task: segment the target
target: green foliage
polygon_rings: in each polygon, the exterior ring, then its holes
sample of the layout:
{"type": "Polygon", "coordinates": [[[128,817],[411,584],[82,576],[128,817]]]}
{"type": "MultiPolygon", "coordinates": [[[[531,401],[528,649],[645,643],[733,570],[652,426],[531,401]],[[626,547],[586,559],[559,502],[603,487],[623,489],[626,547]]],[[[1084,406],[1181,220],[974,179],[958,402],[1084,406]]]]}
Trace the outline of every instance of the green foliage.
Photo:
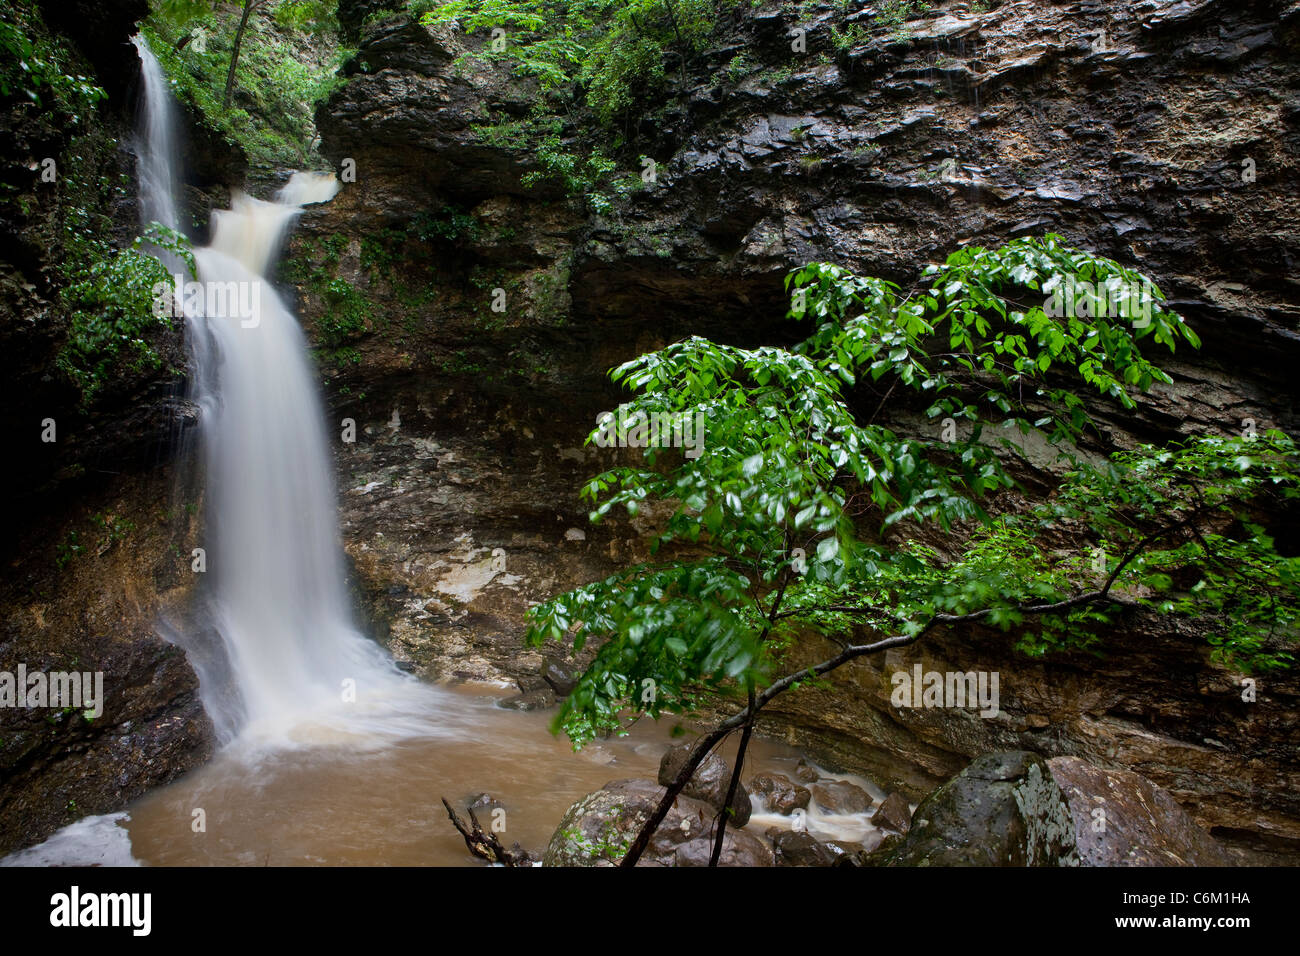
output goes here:
{"type": "Polygon", "coordinates": [[[471,242],[477,241],[481,234],[481,227],[477,218],[471,214],[451,205],[444,205],[437,215],[427,212],[418,214],[412,221],[410,231],[419,240],[426,243],[439,241],[454,242],[464,240],[471,242]]]}
{"type": "MultiPolygon", "coordinates": [[[[349,280],[335,274],[348,238],[336,233],[321,239],[309,241],[302,255],[286,259],[281,267],[283,275],[291,282],[304,286],[321,300],[323,308],[316,321],[316,341],[339,365],[356,364],[360,356],[354,349],[345,347],[346,343],[365,332],[374,315],[372,305],[362,292],[349,280]]],[[[369,242],[362,241],[363,263],[367,268],[381,271],[391,266],[393,260],[390,247],[384,240],[372,238],[369,242]]]]}
{"type": "Polygon", "coordinates": [[[191,22],[211,13],[214,6],[213,0],[156,0],[153,4],[153,17],[156,21],[176,27],[178,30],[191,22]]]}
{"type": "Polygon", "coordinates": [[[361,277],[339,275],[341,259],[351,240],[341,233],[300,239],[293,254],[281,260],[280,270],[283,278],[319,299],[313,337],[323,357],[338,366],[358,365],[361,355],[347,343],[369,333],[388,336],[395,346],[406,347],[402,332],[416,333],[424,324],[427,305],[435,299],[437,291],[429,276],[438,257],[446,252],[449,244],[478,238],[483,227],[477,218],[456,206],[444,205],[440,210],[419,212],[404,222],[359,237],[361,277]],[[376,287],[391,290],[388,307],[377,309],[371,293],[376,287]]]}
{"type": "Polygon", "coordinates": [[[837,51],[846,51],[866,41],[867,35],[866,27],[859,23],[846,24],[843,28],[833,24],[830,29],[831,43],[837,51]]]}
{"type": "Polygon", "coordinates": [[[159,368],[162,361],[150,341],[156,329],[166,327],[173,321],[169,316],[155,314],[156,289],[160,284],[170,291],[174,283],[166,268],[150,249],[165,249],[180,257],[193,273],[194,261],[186,238],[155,222],[127,249],[117,250],[89,229],[76,229],[83,212],[75,209],[69,211],[72,234],[67,246],[71,256],[63,264],[65,283],[59,297],[70,318],[68,338],[55,363],[80,388],[83,405],[89,405],[122,366],[134,371],[159,368]]]}
{"type": "Polygon", "coordinates": [[[598,860],[617,861],[625,855],[635,835],[635,831],[626,830],[620,835],[624,812],[623,807],[616,807],[610,817],[602,823],[600,832],[591,840],[586,839],[579,828],[573,827],[565,830],[561,836],[578,854],[589,860],[598,860]]]}
{"type": "MultiPolygon", "coordinates": [[[[1203,521],[1230,519],[1221,511],[1189,514],[1195,499],[1228,481],[1244,503],[1251,470],[1223,470],[1231,445],[1199,444],[1154,460],[1160,475],[1198,467],[1207,479],[1192,492],[1181,479],[1162,487],[1147,476],[1148,456],[1116,457],[1108,484],[1078,464],[1051,510],[1022,520],[993,517],[984,506],[991,492],[1014,485],[1007,464],[1022,452],[1007,431],[1045,432],[1063,451],[1091,425],[1075,388],[1092,388],[1124,407],[1133,407],[1131,391],[1168,378],[1138,350],[1141,343],[1173,349],[1178,339],[1196,344],[1195,335],[1144,279],[1139,285],[1152,299],[1148,325],[1135,330],[1119,317],[1053,317],[1043,304],[1066,277],[1104,282],[1136,276],[1117,264],[1069,248],[1052,237],[1014,241],[998,251],[965,248],[928,272],[922,290],[904,298],[892,284],[820,263],[791,274],[792,317],[814,321],[812,335],[796,347],[741,349],[695,337],[623,364],[611,376],[637,394],[624,406],[630,444],[644,446],[644,467],[617,467],[593,478],[583,490],[599,522],[616,509],[635,515],[649,501],[661,505],[652,554],[671,548],[700,557],[656,559],[555,598],[532,610],[528,640],[600,644],[595,657],[556,720],[578,746],[601,731],[619,729],[628,706],[652,715],[689,710],[698,691],[766,683],[795,628],[817,627],[832,635],[857,627],[881,636],[918,636],[944,614],[1021,632],[1032,614],[1042,633],[1021,636],[1022,647],[1085,646],[1114,603],[1109,589],[1052,613],[1041,605],[1070,600],[1099,587],[1084,562],[1049,560],[1042,542],[1065,530],[1150,555],[1144,563],[1130,557],[1115,588],[1154,589],[1172,563],[1204,568],[1205,586],[1151,603],[1158,612],[1214,613],[1226,622],[1216,638],[1224,656],[1261,666],[1285,659],[1259,632],[1243,595],[1275,594],[1284,632],[1295,606],[1294,566],[1278,557],[1264,532],[1213,539],[1203,521]],[[964,434],[900,434],[857,407],[869,386],[890,395],[900,388],[928,404],[928,414],[964,421],[964,434]],[[1194,525],[1206,541],[1237,559],[1248,551],[1253,569],[1242,592],[1231,586],[1178,536],[1194,525]],[[873,544],[870,537],[899,522],[951,532],[944,554],[918,546],[873,544]],[[644,442],[650,425],[672,436],[701,416],[707,427],[706,449],[696,458],[644,442]],[[1130,513],[1102,514],[1114,486],[1137,480],[1166,491],[1130,513]]],[[[1291,488],[1294,454],[1279,444],[1267,458],[1277,469],[1260,478],[1291,488]]],[[[611,426],[601,425],[588,439],[607,446],[611,426]]]]}
{"type": "Polygon", "coordinates": [[[529,153],[540,165],[542,169],[524,174],[520,183],[529,188],[549,182],[559,184],[568,195],[585,197],[592,211],[605,214],[612,208],[613,196],[624,197],[642,186],[639,177],[633,174],[617,175],[618,165],[610,156],[605,146],[597,143],[583,145],[576,139],[564,138],[564,122],[559,116],[548,113],[548,105],[540,99],[526,117],[476,125],[474,131],[484,143],[497,148],[529,153]]]}
{"type": "Polygon", "coordinates": [[[465,350],[459,350],[454,353],[453,359],[445,359],[435,365],[438,370],[447,375],[482,375],[490,370],[487,364],[470,360],[465,350]]]}
{"type": "Polygon", "coordinates": [[[1088,423],[1082,400],[1070,389],[1048,382],[1048,372],[1067,372],[1131,410],[1135,405],[1129,389],[1146,390],[1154,381],[1168,383],[1171,379],[1142,355],[1137,344],[1146,338],[1173,351],[1179,338],[1199,348],[1197,335],[1175,314],[1163,308],[1160,290],[1145,277],[1114,262],[1063,246],[1059,236],[1049,235],[1041,239],[1018,239],[995,251],[973,246],[955,252],[944,265],[927,269],[929,288],[902,300],[895,285],[878,279],[858,277],[839,267],[816,263],[796,272],[787,281],[796,289],[793,316],[818,321],[817,330],[798,351],[818,357],[819,366],[850,383],[865,372],[873,381],[888,377],[933,399],[925,412],[931,420],[946,416],[973,422],[972,440],[981,438],[986,413],[1000,413],[1021,432],[1051,425],[1050,440],[1055,443],[1075,439],[1088,423]],[[1119,314],[1084,317],[1049,315],[1050,298],[1071,279],[1115,291],[1119,314]]]}
{"type": "MultiPolygon", "coordinates": [[[[1164,448],[1148,446],[1116,454],[1104,468],[1081,463],[1067,477],[1057,498],[1034,513],[1038,527],[1068,523],[1085,525],[1097,548],[1088,559],[1102,564],[1137,601],[1160,612],[1183,615],[1207,628],[1215,659],[1246,670],[1269,670],[1290,664],[1295,659],[1289,649],[1300,633],[1300,557],[1284,555],[1263,523],[1265,516],[1293,511],[1300,494],[1300,463],[1293,440],[1279,431],[1236,437],[1203,436],[1164,448]]],[[[1049,628],[1061,622],[1046,620],[1047,634],[1026,637],[1027,648],[1040,652],[1055,641],[1049,628]]]]}
{"type": "Polygon", "coordinates": [[[76,530],[71,530],[65,539],[56,546],[56,567],[61,571],[75,558],[84,551],[84,547],[76,530]]]}
{"type": "MultiPolygon", "coordinates": [[[[585,91],[587,101],[603,122],[613,123],[638,103],[664,92],[667,61],[675,61],[682,70],[705,46],[719,14],[735,0],[572,0],[563,3],[552,0],[454,0],[438,4],[421,16],[428,24],[458,24],[467,32],[506,30],[503,48],[494,50],[490,42],[479,55],[510,62],[517,76],[534,79],[543,92],[557,91],[578,82],[585,91]]],[[[424,7],[412,5],[412,13],[424,7]]]]}
{"type": "Polygon", "coordinates": [[[334,32],[338,29],[336,0],[282,0],[272,8],[272,15],[279,26],[286,30],[296,30],[315,33],[334,32]]]}
{"type": "MultiPolygon", "coordinates": [[[[931,4],[922,0],[881,0],[873,6],[872,25],[889,29],[893,40],[900,41],[910,38],[911,32],[907,21],[916,14],[923,13],[931,9],[931,4]]],[[[870,30],[866,22],[857,20],[852,22],[832,23],[829,30],[831,43],[835,50],[842,53],[869,40],[870,30]]],[[[848,3],[839,3],[839,13],[846,18],[852,11],[848,3]]]]}
{"type": "Polygon", "coordinates": [[[270,8],[272,23],[254,13],[243,36],[236,72],[237,99],[227,105],[223,102],[226,77],[241,5],[215,8],[210,3],[183,0],[160,4],[141,29],[179,98],[195,106],[214,128],[245,149],[254,165],[273,168],[311,164],[315,107],[344,82],[337,69],[352,51],[336,47],[319,67],[301,53],[307,46],[329,48],[337,25],[330,5],[316,0],[284,0],[270,8]],[[203,31],[204,43],[191,42],[176,50],[176,37],[192,35],[196,30],[203,31]]]}
{"type": "Polygon", "coordinates": [[[930,7],[930,3],[916,0],[882,0],[877,6],[876,20],[883,25],[899,27],[913,14],[927,11],[930,7]]]}
{"type": "Polygon", "coordinates": [[[753,57],[747,52],[743,51],[731,59],[726,68],[726,76],[730,82],[737,83],[741,81],[758,67],[753,57]]]}
{"type": "Polygon", "coordinates": [[[337,348],[364,331],[371,311],[368,301],[349,281],[338,276],[328,282],[322,292],[327,311],[318,318],[317,327],[319,339],[326,348],[337,348]]]}
{"type": "Polygon", "coordinates": [[[474,55],[485,60],[507,63],[515,77],[536,87],[535,106],[527,118],[497,115],[475,129],[487,144],[534,153],[543,169],[527,177],[526,186],[549,180],[561,184],[569,194],[587,196],[595,212],[607,212],[613,204],[610,192],[626,194],[629,182],[616,176],[617,164],[609,155],[611,131],[648,103],[667,96],[672,66],[680,78],[706,45],[719,15],[736,0],[542,0],[455,0],[431,6],[414,2],[409,9],[431,25],[457,25],[469,34],[503,30],[504,34],[488,40],[474,55]],[[565,133],[573,123],[578,94],[606,129],[602,135],[581,139],[565,133]]]}
{"type": "Polygon", "coordinates": [[[76,558],[93,550],[95,554],[102,554],[120,542],[126,539],[136,526],[131,520],[113,514],[97,513],[90,517],[91,531],[81,534],[75,529],[70,529],[64,540],[56,544],[55,555],[56,567],[61,571],[76,558]]]}
{"type": "Polygon", "coordinates": [[[786,604],[787,613],[808,611],[807,619],[830,631],[865,625],[882,632],[939,614],[964,615],[986,609],[988,626],[1018,632],[1018,649],[1034,656],[1071,648],[1092,649],[1099,641],[1097,631],[1134,606],[1185,617],[1204,631],[1214,659],[1249,672],[1273,669],[1293,663],[1291,648],[1300,637],[1300,558],[1283,554],[1258,519],[1261,512],[1280,513],[1300,496],[1300,464],[1293,441],[1277,431],[1252,438],[1197,437],[1163,448],[1149,445],[1118,453],[1100,466],[1080,461],[1067,473],[1052,499],[1023,514],[1006,514],[982,526],[962,544],[962,554],[947,560],[934,549],[909,541],[893,554],[875,548],[865,552],[874,572],[857,581],[852,590],[852,611],[823,611],[841,596],[821,585],[798,589],[786,604]],[[1082,592],[1103,587],[1113,577],[1114,600],[1068,607],[1057,613],[1025,613],[1024,607],[1056,604],[1082,592]],[[1064,534],[1077,544],[1071,551],[1058,549],[1064,534]]]}
{"type": "Polygon", "coordinates": [[[26,99],[37,109],[56,109],[66,114],[72,124],[77,125],[108,94],[90,78],[76,71],[75,58],[62,39],[49,35],[34,8],[28,2],[15,2],[0,11],[0,98],[18,96],[26,99]]]}
{"type": "Polygon", "coordinates": [[[348,243],[348,238],[339,232],[324,237],[308,239],[304,242],[303,254],[284,259],[281,269],[286,279],[296,284],[307,284],[313,291],[323,295],[325,287],[333,277],[333,271],[338,265],[343,252],[348,243]]]}
{"type": "MultiPolygon", "coordinates": [[[[111,156],[117,146],[100,127],[86,121],[106,93],[78,71],[78,57],[61,38],[49,34],[34,5],[24,0],[0,10],[0,96],[22,98],[33,108],[67,121],[73,134],[57,161],[57,199],[47,240],[54,245],[60,307],[68,319],[67,336],[55,364],[79,388],[83,406],[90,405],[117,372],[159,367],[160,359],[151,342],[167,320],[152,315],[153,289],[157,282],[169,280],[164,267],[149,251],[162,246],[185,258],[189,249],[182,238],[158,228],[128,249],[118,249],[107,237],[115,226],[108,211],[125,193],[124,185],[104,172],[113,167],[111,156]]],[[[24,218],[31,210],[23,206],[24,218]]]]}

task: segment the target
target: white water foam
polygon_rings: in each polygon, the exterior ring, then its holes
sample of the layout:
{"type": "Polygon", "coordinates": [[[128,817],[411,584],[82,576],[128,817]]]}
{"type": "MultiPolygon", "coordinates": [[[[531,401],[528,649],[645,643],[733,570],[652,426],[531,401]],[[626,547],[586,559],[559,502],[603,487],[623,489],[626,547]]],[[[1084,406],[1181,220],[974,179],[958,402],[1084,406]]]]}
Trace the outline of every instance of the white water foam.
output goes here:
{"type": "Polygon", "coordinates": [[[132,856],[130,834],[121,824],[131,819],[126,812],[86,817],[58,831],[44,842],[0,859],[0,867],[57,866],[140,866],[139,862],[132,856]]]}

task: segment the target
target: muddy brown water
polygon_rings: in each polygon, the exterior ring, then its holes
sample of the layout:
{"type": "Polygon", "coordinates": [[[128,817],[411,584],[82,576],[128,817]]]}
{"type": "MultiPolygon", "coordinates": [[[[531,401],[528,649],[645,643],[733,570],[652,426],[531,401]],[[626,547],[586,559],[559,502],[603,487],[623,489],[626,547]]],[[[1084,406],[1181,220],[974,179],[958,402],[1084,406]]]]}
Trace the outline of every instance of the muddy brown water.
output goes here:
{"type": "MultiPolygon", "coordinates": [[[[672,736],[673,723],[641,721],[627,737],[595,741],[575,753],[566,738],[549,733],[550,712],[520,713],[495,706],[502,691],[464,687],[452,690],[462,724],[443,737],[406,739],[367,753],[336,746],[314,746],[249,755],[231,747],[202,768],[134,803],[125,822],[134,858],[145,865],[463,865],[477,863],[451,825],[439,800],[444,796],[459,810],[481,792],[497,798],[504,810],[502,840],[541,854],[569,805],[612,780],[655,776],[664,749],[686,738],[672,736]],[[197,832],[195,810],[202,810],[203,832],[197,832]]],[[[743,778],[763,770],[792,774],[800,754],[778,741],[755,739],[743,778]]],[[[812,809],[806,822],[811,833],[829,838],[860,839],[873,830],[865,816],[825,816],[812,809]]],[[[764,812],[760,804],[749,828],[759,836],[770,826],[790,827],[790,818],[764,812]]],[[[879,801],[882,792],[861,778],[833,775],[865,786],[879,801]]],[[[492,821],[491,808],[477,811],[485,826],[492,821]]]]}

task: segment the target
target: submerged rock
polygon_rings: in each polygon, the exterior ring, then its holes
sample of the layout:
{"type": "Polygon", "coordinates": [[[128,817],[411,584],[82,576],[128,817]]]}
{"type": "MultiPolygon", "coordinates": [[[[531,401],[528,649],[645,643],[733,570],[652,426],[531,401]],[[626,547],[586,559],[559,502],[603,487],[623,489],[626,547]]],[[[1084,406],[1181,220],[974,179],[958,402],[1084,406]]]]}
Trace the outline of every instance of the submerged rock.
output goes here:
{"type": "Polygon", "coordinates": [[[864,789],[845,781],[828,781],[812,785],[811,791],[813,802],[824,812],[836,814],[849,814],[864,813],[872,807],[874,800],[864,789]]]}
{"type": "Polygon", "coordinates": [[[1053,777],[1062,790],[1073,814],[1075,838],[1083,866],[1231,866],[1237,861],[1192,819],[1167,792],[1134,772],[1099,768],[1075,757],[1055,757],[1047,762],[1053,777]]]}
{"type": "Polygon", "coordinates": [[[470,800],[467,804],[468,809],[474,810],[487,809],[493,809],[504,806],[503,801],[486,792],[480,792],[470,800]]]}
{"type": "Polygon", "coordinates": [[[785,815],[791,814],[794,810],[808,807],[812,795],[810,790],[795,783],[783,774],[757,774],[749,781],[749,791],[763,797],[768,808],[773,812],[785,815]]]}
{"type": "Polygon", "coordinates": [[[805,783],[814,783],[820,779],[820,775],[816,770],[808,764],[806,760],[801,758],[796,766],[794,773],[796,778],[805,783]]]}
{"type": "MultiPolygon", "coordinates": [[[[666,791],[651,780],[634,779],[612,782],[570,806],[546,849],[542,864],[546,866],[614,866],[622,857],[666,791]]],[[[713,846],[716,810],[704,802],[680,795],[652,838],[638,866],[707,866],[713,846]]],[[[719,862],[720,866],[772,866],[773,852],[753,834],[728,825],[719,862]]]]}
{"type": "Polygon", "coordinates": [[[556,704],[556,694],[548,687],[543,687],[503,699],[499,702],[499,706],[503,708],[522,711],[530,711],[546,709],[556,704]]]}
{"type": "MultiPolygon", "coordinates": [[[[716,754],[710,754],[700,763],[692,777],[682,791],[682,795],[702,801],[717,811],[726,805],[726,797],[731,777],[731,769],[726,761],[716,754]]],[[[685,763],[693,744],[687,743],[669,749],[662,758],[658,773],[658,782],[665,787],[671,784],[685,763]]],[[[731,825],[744,826],[749,820],[752,807],[748,792],[743,783],[738,783],[736,793],[732,803],[731,825]]]]}
{"type": "Polygon", "coordinates": [[[895,854],[902,845],[904,840],[902,835],[895,833],[885,833],[883,837],[878,839],[873,846],[864,846],[863,852],[846,854],[838,860],[836,865],[843,866],[855,866],[870,867],[891,865],[895,854]]]}
{"type": "Polygon", "coordinates": [[[989,753],[976,759],[970,766],[923,800],[913,815],[910,831],[882,863],[899,866],[1035,866],[1078,865],[1074,821],[1068,804],[1043,757],[1023,751],[989,753]]]}
{"type": "Polygon", "coordinates": [[[868,835],[868,843],[839,840],[826,840],[823,844],[833,855],[835,859],[834,865],[843,865],[856,859],[878,846],[882,838],[878,833],[874,835],[868,835]]]}

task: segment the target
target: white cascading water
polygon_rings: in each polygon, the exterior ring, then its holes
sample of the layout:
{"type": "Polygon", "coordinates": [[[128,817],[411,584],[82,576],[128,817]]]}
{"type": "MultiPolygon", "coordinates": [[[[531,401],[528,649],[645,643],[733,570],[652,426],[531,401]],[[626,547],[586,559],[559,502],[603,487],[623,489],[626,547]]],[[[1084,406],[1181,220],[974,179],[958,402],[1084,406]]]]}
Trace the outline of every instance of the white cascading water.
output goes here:
{"type": "MultiPolygon", "coordinates": [[[[141,76],[144,92],[140,98],[137,148],[140,216],[143,225],[156,221],[174,230],[180,229],[176,207],[177,183],[175,173],[178,148],[175,140],[177,127],[175,103],[170,94],[170,88],[161,67],[141,35],[132,38],[142,63],[141,76]]],[[[169,258],[168,267],[176,266],[169,258]]]]}
{"type": "MultiPolygon", "coordinates": [[[[200,296],[183,298],[192,360],[192,395],[199,407],[207,473],[205,552],[211,629],[198,636],[174,635],[186,648],[199,673],[204,703],[222,739],[278,745],[373,741],[429,732],[438,693],[398,671],[386,652],[355,629],[348,601],[324,415],[304,334],[267,277],[290,226],[306,204],[330,200],[339,188],[331,174],[295,173],[273,203],[235,193],[231,210],[213,213],[210,246],[194,250],[200,296]]],[[[144,87],[139,177],[142,216],[177,229],[174,116],[170,90],[159,65],[142,39],[137,37],[144,87]]]]}

